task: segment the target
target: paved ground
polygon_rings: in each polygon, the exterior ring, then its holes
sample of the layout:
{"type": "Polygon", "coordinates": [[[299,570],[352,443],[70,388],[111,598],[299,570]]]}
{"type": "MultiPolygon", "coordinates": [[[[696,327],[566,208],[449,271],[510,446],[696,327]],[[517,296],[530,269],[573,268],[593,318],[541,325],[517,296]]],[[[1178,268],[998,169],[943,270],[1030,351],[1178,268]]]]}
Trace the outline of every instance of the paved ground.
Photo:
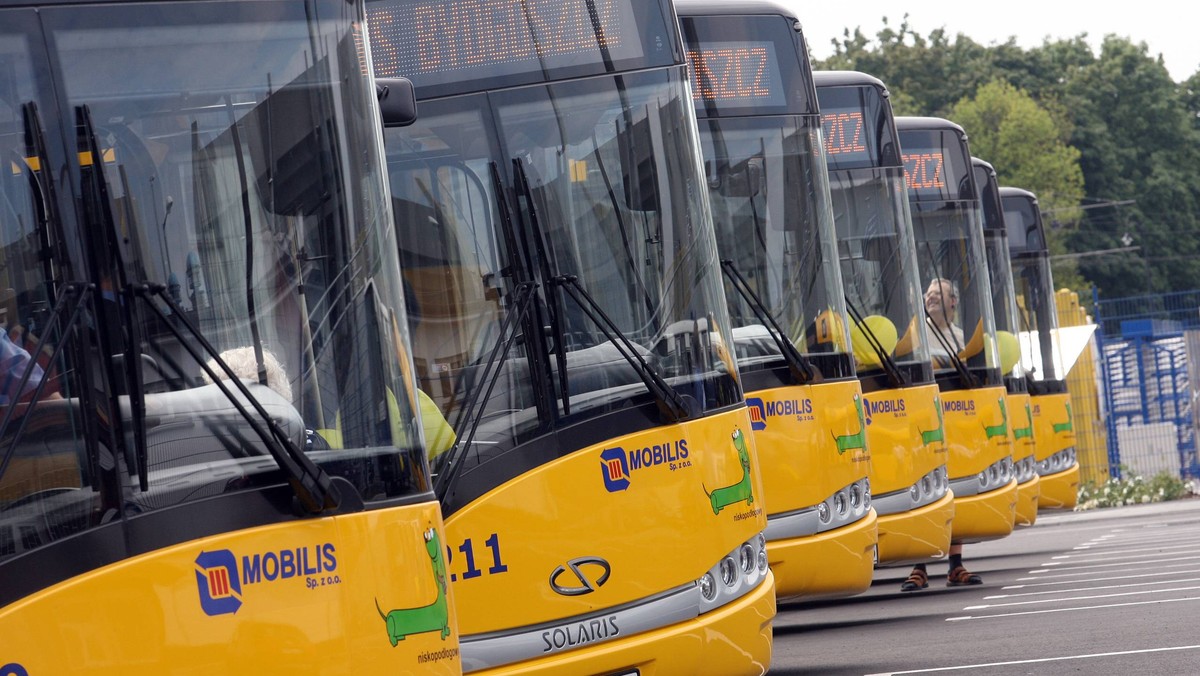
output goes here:
{"type": "Polygon", "coordinates": [[[1173,674],[1196,676],[1200,668],[1200,499],[1079,513],[1041,514],[1036,525],[997,541],[966,546],[966,567],[984,576],[983,586],[944,588],[945,562],[930,564],[930,589],[913,593],[898,592],[909,568],[877,569],[872,589],[859,596],[839,600],[781,605],[777,617],[772,675],[906,674],[1173,674]]]}

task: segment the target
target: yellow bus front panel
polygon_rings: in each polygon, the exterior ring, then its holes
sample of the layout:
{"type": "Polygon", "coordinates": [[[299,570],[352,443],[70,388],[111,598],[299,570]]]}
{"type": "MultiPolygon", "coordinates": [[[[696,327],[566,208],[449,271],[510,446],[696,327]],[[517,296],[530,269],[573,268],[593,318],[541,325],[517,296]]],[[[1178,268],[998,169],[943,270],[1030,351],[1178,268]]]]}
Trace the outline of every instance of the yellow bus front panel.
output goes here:
{"type": "Polygon", "coordinates": [[[946,556],[951,542],[952,521],[955,514],[955,502],[952,494],[948,492],[935,502],[912,510],[879,517],[879,542],[878,556],[880,563],[894,564],[924,562],[946,556]]]}
{"type": "Polygon", "coordinates": [[[1040,481],[1036,470],[1037,462],[1031,398],[1027,393],[1007,393],[1007,410],[1009,414],[1013,445],[1013,465],[1018,479],[1018,496],[1015,517],[1015,526],[1033,526],[1036,520],[1040,487],[1040,481]]]}
{"type": "Polygon", "coordinates": [[[768,541],[768,559],[776,581],[777,598],[844,596],[857,594],[869,589],[872,581],[878,540],[877,515],[869,508],[867,515],[852,524],[838,529],[803,538],[768,541]],[[788,580],[789,585],[785,590],[780,587],[782,578],[788,580]]]}
{"type": "Polygon", "coordinates": [[[0,610],[0,636],[5,637],[3,661],[21,667],[9,673],[48,674],[188,673],[461,674],[455,607],[446,577],[444,533],[437,503],[430,503],[278,524],[197,540],[134,557],[57,584],[0,610]]]}
{"type": "MultiPolygon", "coordinates": [[[[616,642],[675,625],[675,633],[695,635],[698,644],[719,644],[706,615],[768,586],[774,592],[766,557],[764,495],[748,410],[744,407],[692,421],[651,429],[591,446],[539,466],[489,491],[447,518],[450,581],[455,587],[463,639],[463,664],[466,671],[478,671],[526,662],[553,668],[559,655],[585,661],[596,650],[612,651],[616,642]]],[[[769,642],[757,641],[743,652],[741,665],[728,673],[757,673],[757,665],[769,661],[769,642]]],[[[739,634],[760,632],[762,606],[753,604],[729,623],[739,634]]]]}
{"type": "Polygon", "coordinates": [[[1054,474],[1041,477],[1042,488],[1039,495],[1039,509],[1074,509],[1077,503],[1080,480],[1080,468],[1076,463],[1070,469],[1054,474]]]}
{"type": "Polygon", "coordinates": [[[942,391],[941,395],[949,454],[948,463],[949,477],[956,504],[951,537],[956,542],[971,542],[1003,537],[1013,532],[1017,494],[1012,461],[1012,438],[1009,429],[1009,416],[1003,386],[942,391]]]}
{"type": "Polygon", "coordinates": [[[1039,507],[1046,509],[1073,509],[1077,504],[1079,481],[1079,470],[1075,449],[1075,435],[1069,393],[1036,395],[1032,399],[1033,418],[1037,448],[1038,471],[1042,479],[1039,507]]]}
{"type": "Polygon", "coordinates": [[[637,674],[641,676],[667,676],[691,674],[765,674],[769,668],[773,642],[772,623],[776,613],[776,601],[772,580],[769,576],[766,582],[745,596],[718,610],[705,614],[699,619],[597,645],[590,649],[563,653],[497,668],[474,672],[480,676],[519,676],[533,674],[553,674],[567,676],[590,676],[594,674],[637,674]]]}
{"type": "Polygon", "coordinates": [[[1006,537],[1013,532],[1018,491],[1015,479],[1011,479],[999,489],[990,490],[984,493],[965,497],[955,497],[955,513],[952,530],[952,538],[955,543],[966,543],[979,542],[1006,537]]]}
{"type": "Polygon", "coordinates": [[[767,546],[779,598],[813,595],[848,595],[862,592],[871,585],[877,535],[869,505],[868,471],[870,460],[859,380],[753,391],[746,398],[759,457],[763,466],[764,504],[768,515],[767,546]]]}
{"type": "Polygon", "coordinates": [[[1027,527],[1035,524],[1038,511],[1041,492],[1041,478],[1035,474],[1032,478],[1024,482],[1018,483],[1017,503],[1015,507],[1014,526],[1027,527]]]}
{"type": "Polygon", "coordinates": [[[899,389],[875,391],[864,395],[869,447],[872,455],[870,473],[873,504],[879,516],[879,560],[882,564],[943,557],[950,542],[950,521],[953,512],[947,495],[945,431],[939,403],[939,391],[936,385],[930,384],[899,389]]]}

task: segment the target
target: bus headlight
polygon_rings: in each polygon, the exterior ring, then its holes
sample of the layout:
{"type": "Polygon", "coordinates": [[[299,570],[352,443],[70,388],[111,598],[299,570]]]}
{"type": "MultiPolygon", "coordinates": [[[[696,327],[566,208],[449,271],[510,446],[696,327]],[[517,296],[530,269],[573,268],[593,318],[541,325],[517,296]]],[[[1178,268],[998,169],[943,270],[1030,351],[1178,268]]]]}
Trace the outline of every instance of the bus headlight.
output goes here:
{"type": "Polygon", "coordinates": [[[722,578],[722,582],[728,587],[732,587],[737,581],[737,567],[732,557],[727,556],[721,561],[720,568],[720,573],[722,578]]]}
{"type": "Polygon", "coordinates": [[[829,523],[831,520],[831,510],[826,502],[822,502],[817,505],[817,511],[819,520],[823,523],[829,523]]]}
{"type": "Polygon", "coordinates": [[[712,601],[716,596],[716,592],[715,581],[711,573],[707,573],[700,579],[699,584],[701,593],[705,600],[712,601]]]}
{"type": "Polygon", "coordinates": [[[766,539],[763,534],[759,534],[757,537],[758,548],[757,546],[757,561],[758,567],[761,572],[765,572],[768,566],[768,559],[766,543],[766,539]]]}
{"type": "Polygon", "coordinates": [[[755,550],[749,543],[744,543],[739,550],[739,564],[743,572],[747,574],[752,573],[757,564],[757,558],[755,550]]]}

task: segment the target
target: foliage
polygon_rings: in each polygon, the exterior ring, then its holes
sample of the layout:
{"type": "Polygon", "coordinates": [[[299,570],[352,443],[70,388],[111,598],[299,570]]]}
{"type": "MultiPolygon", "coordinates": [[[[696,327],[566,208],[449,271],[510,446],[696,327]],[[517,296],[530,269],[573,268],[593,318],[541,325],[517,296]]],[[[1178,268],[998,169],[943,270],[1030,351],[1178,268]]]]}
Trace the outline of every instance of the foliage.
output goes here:
{"type": "Polygon", "coordinates": [[[1099,486],[1089,482],[1080,487],[1075,511],[1177,500],[1195,495],[1200,492],[1194,483],[1185,481],[1175,474],[1164,470],[1148,480],[1139,475],[1131,475],[1127,468],[1122,468],[1122,478],[1112,477],[1099,486]]]}
{"type": "MultiPolygon", "coordinates": [[[[1055,116],[1041,106],[1026,92],[1001,79],[995,79],[979,88],[973,97],[963,97],[950,111],[949,117],[968,130],[972,154],[986,160],[996,168],[1000,184],[1022,188],[1035,193],[1048,223],[1077,222],[1084,213],[1078,208],[1084,195],[1084,179],[1080,164],[1080,150],[1066,144],[1071,133],[1070,120],[1055,116]]],[[[1056,286],[1074,288],[1082,283],[1071,260],[1054,268],[1056,286]]],[[[1062,228],[1049,227],[1048,234],[1051,255],[1066,253],[1062,228]]]]}
{"type": "Polygon", "coordinates": [[[1096,286],[1104,298],[1193,289],[1200,279],[1200,71],[1183,83],[1174,83],[1159,58],[1149,56],[1147,45],[1110,35],[1105,38],[1097,55],[1082,35],[1024,50],[1011,40],[984,48],[963,35],[951,36],[940,28],[923,37],[908,25],[906,16],[897,27],[885,20],[873,38],[856,27],[834,42],[835,53],[817,68],[862,70],[883,80],[891,90],[896,114],[945,116],[965,126],[975,154],[992,163],[1004,184],[1023,186],[1038,194],[1051,229],[1053,253],[1087,254],[1076,258],[1079,277],[1071,277],[1071,268],[1055,262],[1056,282],[1090,296],[1087,286],[1096,286]],[[1078,174],[1066,168],[1062,177],[1053,175],[1070,158],[1057,154],[1042,158],[1051,127],[1062,144],[1075,151],[1085,190],[1076,201],[1078,174]],[[1010,126],[992,126],[997,114],[1014,115],[1010,126]]]}

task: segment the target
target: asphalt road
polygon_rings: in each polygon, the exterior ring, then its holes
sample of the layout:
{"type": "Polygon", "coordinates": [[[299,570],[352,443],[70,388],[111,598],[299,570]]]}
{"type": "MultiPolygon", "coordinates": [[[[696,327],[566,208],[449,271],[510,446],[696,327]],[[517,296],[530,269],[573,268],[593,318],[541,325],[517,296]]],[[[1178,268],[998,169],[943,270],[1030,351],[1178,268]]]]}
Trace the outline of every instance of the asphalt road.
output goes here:
{"type": "Polygon", "coordinates": [[[929,589],[903,594],[898,589],[910,568],[877,569],[871,590],[853,598],[780,605],[774,628],[773,675],[980,674],[1140,674],[1197,676],[1200,672],[1200,499],[1078,513],[1040,514],[1036,524],[997,541],[965,546],[966,568],[983,576],[982,586],[945,588],[946,562],[931,563],[929,589]]]}

